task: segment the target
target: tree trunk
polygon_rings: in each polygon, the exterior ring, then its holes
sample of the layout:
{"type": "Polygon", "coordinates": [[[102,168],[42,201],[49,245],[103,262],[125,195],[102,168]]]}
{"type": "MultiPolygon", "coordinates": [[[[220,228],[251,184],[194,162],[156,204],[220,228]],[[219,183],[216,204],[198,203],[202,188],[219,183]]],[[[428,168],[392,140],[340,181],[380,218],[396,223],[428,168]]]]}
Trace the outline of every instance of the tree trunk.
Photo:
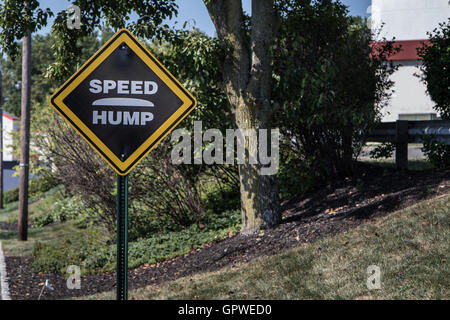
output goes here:
{"type": "MultiPolygon", "coordinates": [[[[236,124],[239,129],[271,129],[272,110],[271,99],[271,76],[272,78],[270,47],[274,37],[277,21],[273,6],[273,0],[264,0],[252,1],[252,26],[250,39],[244,27],[244,17],[241,0],[213,0],[205,2],[216,29],[219,38],[225,40],[232,50],[225,60],[223,67],[227,96],[232,109],[234,111],[236,124]]],[[[275,175],[261,175],[261,163],[251,164],[247,161],[239,166],[241,198],[242,224],[244,233],[251,233],[262,227],[277,225],[281,219],[277,179],[275,175]]],[[[252,156],[257,159],[258,147],[257,142],[251,139],[246,139],[245,150],[248,156],[252,156]]]]}
{"type": "Polygon", "coordinates": [[[28,217],[28,191],[29,169],[29,150],[30,128],[30,106],[31,72],[31,35],[29,31],[22,41],[22,76],[21,99],[21,126],[20,145],[21,149],[20,156],[20,168],[19,191],[19,207],[18,230],[18,241],[27,241],[28,217]]]}

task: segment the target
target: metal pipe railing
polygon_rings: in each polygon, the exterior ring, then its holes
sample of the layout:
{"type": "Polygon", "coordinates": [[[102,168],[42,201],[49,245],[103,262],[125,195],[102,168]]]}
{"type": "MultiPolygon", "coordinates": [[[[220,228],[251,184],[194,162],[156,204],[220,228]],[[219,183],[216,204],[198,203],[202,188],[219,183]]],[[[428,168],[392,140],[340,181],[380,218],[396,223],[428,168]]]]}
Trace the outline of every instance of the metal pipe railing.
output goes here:
{"type": "Polygon", "coordinates": [[[367,142],[391,142],[396,144],[396,163],[398,169],[407,169],[407,163],[408,143],[422,143],[425,137],[427,136],[436,138],[439,142],[450,145],[450,120],[411,121],[403,120],[399,120],[395,122],[388,122],[380,123],[368,133],[367,142]]]}

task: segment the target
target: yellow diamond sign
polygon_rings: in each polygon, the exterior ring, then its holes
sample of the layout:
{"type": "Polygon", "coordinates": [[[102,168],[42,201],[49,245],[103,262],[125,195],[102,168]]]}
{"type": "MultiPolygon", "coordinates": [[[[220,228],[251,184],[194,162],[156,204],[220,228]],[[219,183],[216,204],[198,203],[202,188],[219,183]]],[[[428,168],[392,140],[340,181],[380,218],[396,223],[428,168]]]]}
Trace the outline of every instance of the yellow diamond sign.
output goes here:
{"type": "Polygon", "coordinates": [[[126,175],[182,120],[196,107],[196,100],[180,83],[127,29],[121,29],[100,49],[66,82],[51,96],[50,103],[69,123],[114,169],[119,175],[126,175]]]}

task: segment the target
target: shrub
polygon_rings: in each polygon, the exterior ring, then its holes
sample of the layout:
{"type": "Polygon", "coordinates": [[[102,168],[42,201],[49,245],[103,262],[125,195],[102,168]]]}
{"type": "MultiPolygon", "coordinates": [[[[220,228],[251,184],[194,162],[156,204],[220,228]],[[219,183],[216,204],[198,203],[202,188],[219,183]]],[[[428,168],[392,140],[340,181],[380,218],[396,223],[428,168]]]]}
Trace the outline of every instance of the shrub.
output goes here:
{"type": "MultiPolygon", "coordinates": [[[[30,180],[29,185],[29,196],[32,197],[37,196],[43,193],[48,191],[54,187],[58,184],[56,180],[51,176],[46,176],[44,177],[37,178],[30,180]]],[[[5,204],[17,201],[19,200],[19,187],[14,188],[4,192],[4,202],[5,204]]]]}
{"type": "Polygon", "coordinates": [[[438,168],[446,168],[450,167],[450,146],[440,142],[436,137],[430,136],[432,137],[425,137],[423,142],[423,146],[422,150],[427,157],[431,164],[438,168]]]}
{"type": "Polygon", "coordinates": [[[67,237],[59,244],[38,242],[34,245],[32,254],[34,259],[32,267],[34,272],[57,273],[65,273],[66,268],[70,265],[77,265],[81,267],[83,273],[91,272],[93,270],[97,270],[101,271],[102,264],[94,259],[99,253],[103,253],[104,257],[101,261],[105,262],[107,257],[105,253],[107,248],[105,241],[99,229],[93,229],[83,232],[76,232],[67,237]]]}
{"type": "Polygon", "coordinates": [[[227,211],[239,210],[240,206],[240,195],[239,188],[237,188],[233,185],[227,184],[221,187],[216,183],[205,195],[203,200],[205,209],[207,213],[205,219],[210,219],[209,215],[216,216],[221,213],[226,214],[227,211]]]}
{"type": "Polygon", "coordinates": [[[320,174],[321,170],[315,170],[315,164],[314,157],[310,156],[306,157],[300,153],[295,153],[283,146],[280,157],[281,159],[278,173],[279,185],[280,199],[286,199],[300,193],[312,190],[322,184],[325,178],[320,174]]]}
{"type": "Polygon", "coordinates": [[[370,151],[370,158],[374,159],[391,158],[395,149],[395,144],[393,143],[387,142],[389,143],[383,143],[379,145],[377,145],[374,149],[370,151]]]}
{"type": "Polygon", "coordinates": [[[74,220],[78,222],[78,226],[82,227],[83,225],[78,218],[86,209],[82,201],[79,197],[73,196],[75,197],[70,197],[62,198],[54,202],[52,202],[50,206],[46,208],[44,214],[33,217],[33,226],[41,227],[55,222],[63,222],[69,220],[74,220]]]}
{"type": "Polygon", "coordinates": [[[424,61],[420,68],[423,72],[419,77],[426,83],[428,92],[435,103],[434,109],[438,111],[443,119],[450,119],[450,92],[448,84],[450,81],[449,75],[450,63],[450,52],[449,48],[450,44],[450,18],[445,22],[441,23],[438,28],[434,29],[432,33],[428,33],[430,43],[429,45],[425,44],[422,47],[418,48],[418,55],[424,61]]]}
{"type": "Polygon", "coordinates": [[[19,197],[19,188],[17,187],[12,189],[11,189],[4,192],[4,199],[3,199],[5,204],[13,202],[18,201],[19,197]]]}
{"type": "MultiPolygon", "coordinates": [[[[318,182],[331,178],[346,177],[353,173],[352,164],[364,141],[364,136],[381,116],[381,111],[391,96],[393,83],[389,76],[397,69],[387,58],[397,51],[390,40],[375,48],[372,44],[373,35],[364,22],[349,16],[346,7],[339,1],[321,1],[287,0],[279,3],[285,3],[285,7],[281,12],[283,17],[278,34],[273,46],[273,99],[280,104],[275,113],[277,122],[283,137],[282,144],[294,154],[295,161],[304,162],[297,167],[304,170],[295,175],[299,184],[308,183],[319,176],[318,182]],[[304,180],[306,174],[311,174],[311,179],[304,180]]],[[[295,188],[295,178],[285,175],[295,188]]],[[[292,170],[289,174],[295,174],[292,170]]]]}
{"type": "Polygon", "coordinates": [[[36,242],[33,247],[33,251],[32,254],[34,259],[32,267],[34,272],[61,273],[63,269],[70,260],[67,255],[67,250],[63,250],[63,246],[57,247],[51,244],[36,242]]]}

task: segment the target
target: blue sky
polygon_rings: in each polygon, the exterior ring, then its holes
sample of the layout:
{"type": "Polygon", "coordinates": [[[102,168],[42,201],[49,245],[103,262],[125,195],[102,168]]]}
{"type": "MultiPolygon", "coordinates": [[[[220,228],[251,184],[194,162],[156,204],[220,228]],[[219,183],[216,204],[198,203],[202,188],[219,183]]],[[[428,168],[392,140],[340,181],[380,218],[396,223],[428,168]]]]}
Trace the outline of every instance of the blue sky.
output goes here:
{"type": "MultiPolygon", "coordinates": [[[[214,36],[215,32],[214,27],[208,14],[205,6],[202,0],[176,0],[179,7],[179,12],[178,17],[165,22],[171,26],[175,25],[181,28],[186,20],[192,26],[195,20],[195,26],[209,35],[214,36]]],[[[366,12],[371,3],[371,0],[341,0],[341,2],[348,6],[351,15],[357,15],[367,17],[368,15],[366,12]]],[[[40,3],[42,8],[49,8],[54,12],[58,12],[67,8],[71,1],[67,0],[41,0],[40,3]]],[[[242,0],[244,10],[250,13],[251,11],[251,0],[242,0]]],[[[46,27],[38,33],[44,34],[50,32],[50,27],[46,27]]]]}

